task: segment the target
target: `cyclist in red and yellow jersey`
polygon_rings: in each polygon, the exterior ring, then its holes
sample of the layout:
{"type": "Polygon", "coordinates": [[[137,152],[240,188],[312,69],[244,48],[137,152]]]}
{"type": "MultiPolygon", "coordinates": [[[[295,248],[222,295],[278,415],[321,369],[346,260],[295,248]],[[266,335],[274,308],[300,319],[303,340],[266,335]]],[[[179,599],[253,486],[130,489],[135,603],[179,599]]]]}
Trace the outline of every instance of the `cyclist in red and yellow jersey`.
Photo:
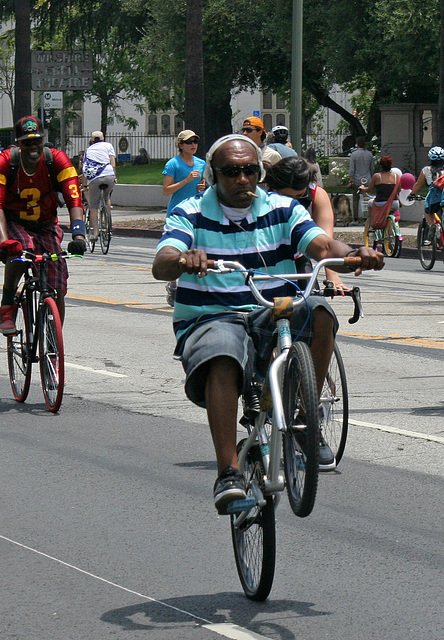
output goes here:
{"type": "MultiPolygon", "coordinates": [[[[23,263],[11,259],[21,253],[23,249],[39,253],[47,252],[54,253],[60,252],[63,233],[57,221],[58,191],[62,193],[70,215],[72,239],[68,246],[68,252],[83,254],[86,249],[82,202],[77,173],[66,153],[52,148],[48,157],[43,154],[44,132],[40,119],[33,116],[24,116],[15,123],[15,136],[18,147],[5,150],[0,156],[0,250],[6,265],[2,298],[0,331],[5,335],[15,334],[14,313],[14,298],[19,280],[23,272],[23,263]]],[[[66,293],[68,273],[65,260],[61,259],[50,263],[48,273],[48,284],[57,290],[57,304],[63,322],[64,314],[64,297],[66,293]]]]}

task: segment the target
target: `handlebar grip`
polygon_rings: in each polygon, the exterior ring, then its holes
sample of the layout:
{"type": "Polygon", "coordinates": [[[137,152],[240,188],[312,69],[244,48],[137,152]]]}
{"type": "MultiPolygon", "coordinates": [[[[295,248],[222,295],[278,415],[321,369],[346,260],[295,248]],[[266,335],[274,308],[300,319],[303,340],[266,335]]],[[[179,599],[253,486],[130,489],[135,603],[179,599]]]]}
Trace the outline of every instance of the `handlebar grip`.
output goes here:
{"type": "Polygon", "coordinates": [[[216,266],[216,261],[211,259],[207,259],[207,268],[212,269],[214,269],[217,265],[216,266]]]}
{"type": "Polygon", "coordinates": [[[361,265],[362,261],[361,257],[355,256],[344,257],[344,263],[350,270],[354,270],[355,269],[361,265]]]}

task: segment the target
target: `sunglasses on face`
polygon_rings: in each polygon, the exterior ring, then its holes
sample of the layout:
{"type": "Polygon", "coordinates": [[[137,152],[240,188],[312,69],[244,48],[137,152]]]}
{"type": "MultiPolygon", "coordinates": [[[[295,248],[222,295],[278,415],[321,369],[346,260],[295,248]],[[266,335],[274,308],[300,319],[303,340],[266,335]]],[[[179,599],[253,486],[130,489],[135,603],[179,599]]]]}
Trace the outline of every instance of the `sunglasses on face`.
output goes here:
{"type": "Polygon", "coordinates": [[[257,175],[260,171],[260,166],[257,164],[248,164],[244,166],[234,165],[230,165],[223,167],[214,167],[214,170],[219,173],[226,177],[230,178],[234,178],[239,176],[243,172],[245,176],[250,176],[257,175]]]}
{"type": "Polygon", "coordinates": [[[21,141],[20,141],[23,146],[25,146],[29,147],[34,145],[38,145],[40,144],[42,140],[39,138],[35,138],[37,139],[25,139],[21,141]]]}
{"type": "Polygon", "coordinates": [[[258,128],[244,127],[242,128],[242,132],[245,132],[250,133],[254,131],[260,131],[262,130],[258,128]]]}
{"type": "Polygon", "coordinates": [[[198,144],[198,140],[194,139],[190,139],[190,140],[183,141],[182,145],[183,144],[190,145],[194,144],[198,144]]]}

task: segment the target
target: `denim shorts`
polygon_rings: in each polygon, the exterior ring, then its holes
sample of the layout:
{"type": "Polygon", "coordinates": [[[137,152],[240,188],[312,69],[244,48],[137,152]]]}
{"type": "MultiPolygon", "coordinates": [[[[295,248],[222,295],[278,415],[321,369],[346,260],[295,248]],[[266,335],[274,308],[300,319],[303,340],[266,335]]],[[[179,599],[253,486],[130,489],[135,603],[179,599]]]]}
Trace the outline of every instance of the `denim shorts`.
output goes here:
{"type": "MultiPolygon", "coordinates": [[[[216,357],[227,356],[237,361],[243,373],[238,394],[243,394],[250,384],[254,373],[264,376],[267,370],[271,355],[276,343],[276,328],[269,309],[259,309],[248,313],[229,313],[212,319],[207,316],[202,320],[197,319],[192,331],[186,338],[181,355],[182,364],[186,374],[185,391],[188,398],[195,404],[205,408],[205,388],[209,362],[216,357]]],[[[313,328],[313,311],[319,307],[325,308],[334,320],[334,335],[337,331],[338,324],[335,314],[324,297],[314,296],[308,299],[309,312],[307,321],[307,305],[293,314],[291,321],[291,328],[293,339],[298,338],[310,344],[313,328]]]]}

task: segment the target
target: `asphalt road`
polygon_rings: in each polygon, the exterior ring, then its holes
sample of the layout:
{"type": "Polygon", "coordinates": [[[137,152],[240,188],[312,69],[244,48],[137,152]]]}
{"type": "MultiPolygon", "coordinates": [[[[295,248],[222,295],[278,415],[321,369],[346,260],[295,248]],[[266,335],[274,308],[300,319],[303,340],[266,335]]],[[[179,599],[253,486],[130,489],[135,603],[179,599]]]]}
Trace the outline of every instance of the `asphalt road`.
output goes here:
{"type": "Polygon", "coordinates": [[[369,273],[359,278],[366,316],[356,325],[348,325],[349,300],[333,301],[341,323],[338,339],[348,373],[352,424],[345,454],[337,473],[322,475],[314,511],[308,519],[296,519],[284,498],[277,511],[277,566],[273,589],[267,603],[253,604],[243,597],[232,554],[228,520],[215,514],[211,497],[216,467],[204,412],[184,399],[182,366],[172,358],[171,310],[165,305],[164,286],[151,278],[150,266],[156,241],[113,238],[110,255],[94,254],[72,262],[65,332],[67,387],[60,415],[51,415],[45,410],[36,370],[28,400],[23,406],[12,401],[5,364],[0,373],[0,500],[1,640],[76,640],[103,639],[208,640],[219,637],[245,639],[438,640],[444,638],[443,590],[443,430],[442,371],[444,340],[443,263],[427,274],[412,260],[391,260],[382,273],[369,273]]]}

